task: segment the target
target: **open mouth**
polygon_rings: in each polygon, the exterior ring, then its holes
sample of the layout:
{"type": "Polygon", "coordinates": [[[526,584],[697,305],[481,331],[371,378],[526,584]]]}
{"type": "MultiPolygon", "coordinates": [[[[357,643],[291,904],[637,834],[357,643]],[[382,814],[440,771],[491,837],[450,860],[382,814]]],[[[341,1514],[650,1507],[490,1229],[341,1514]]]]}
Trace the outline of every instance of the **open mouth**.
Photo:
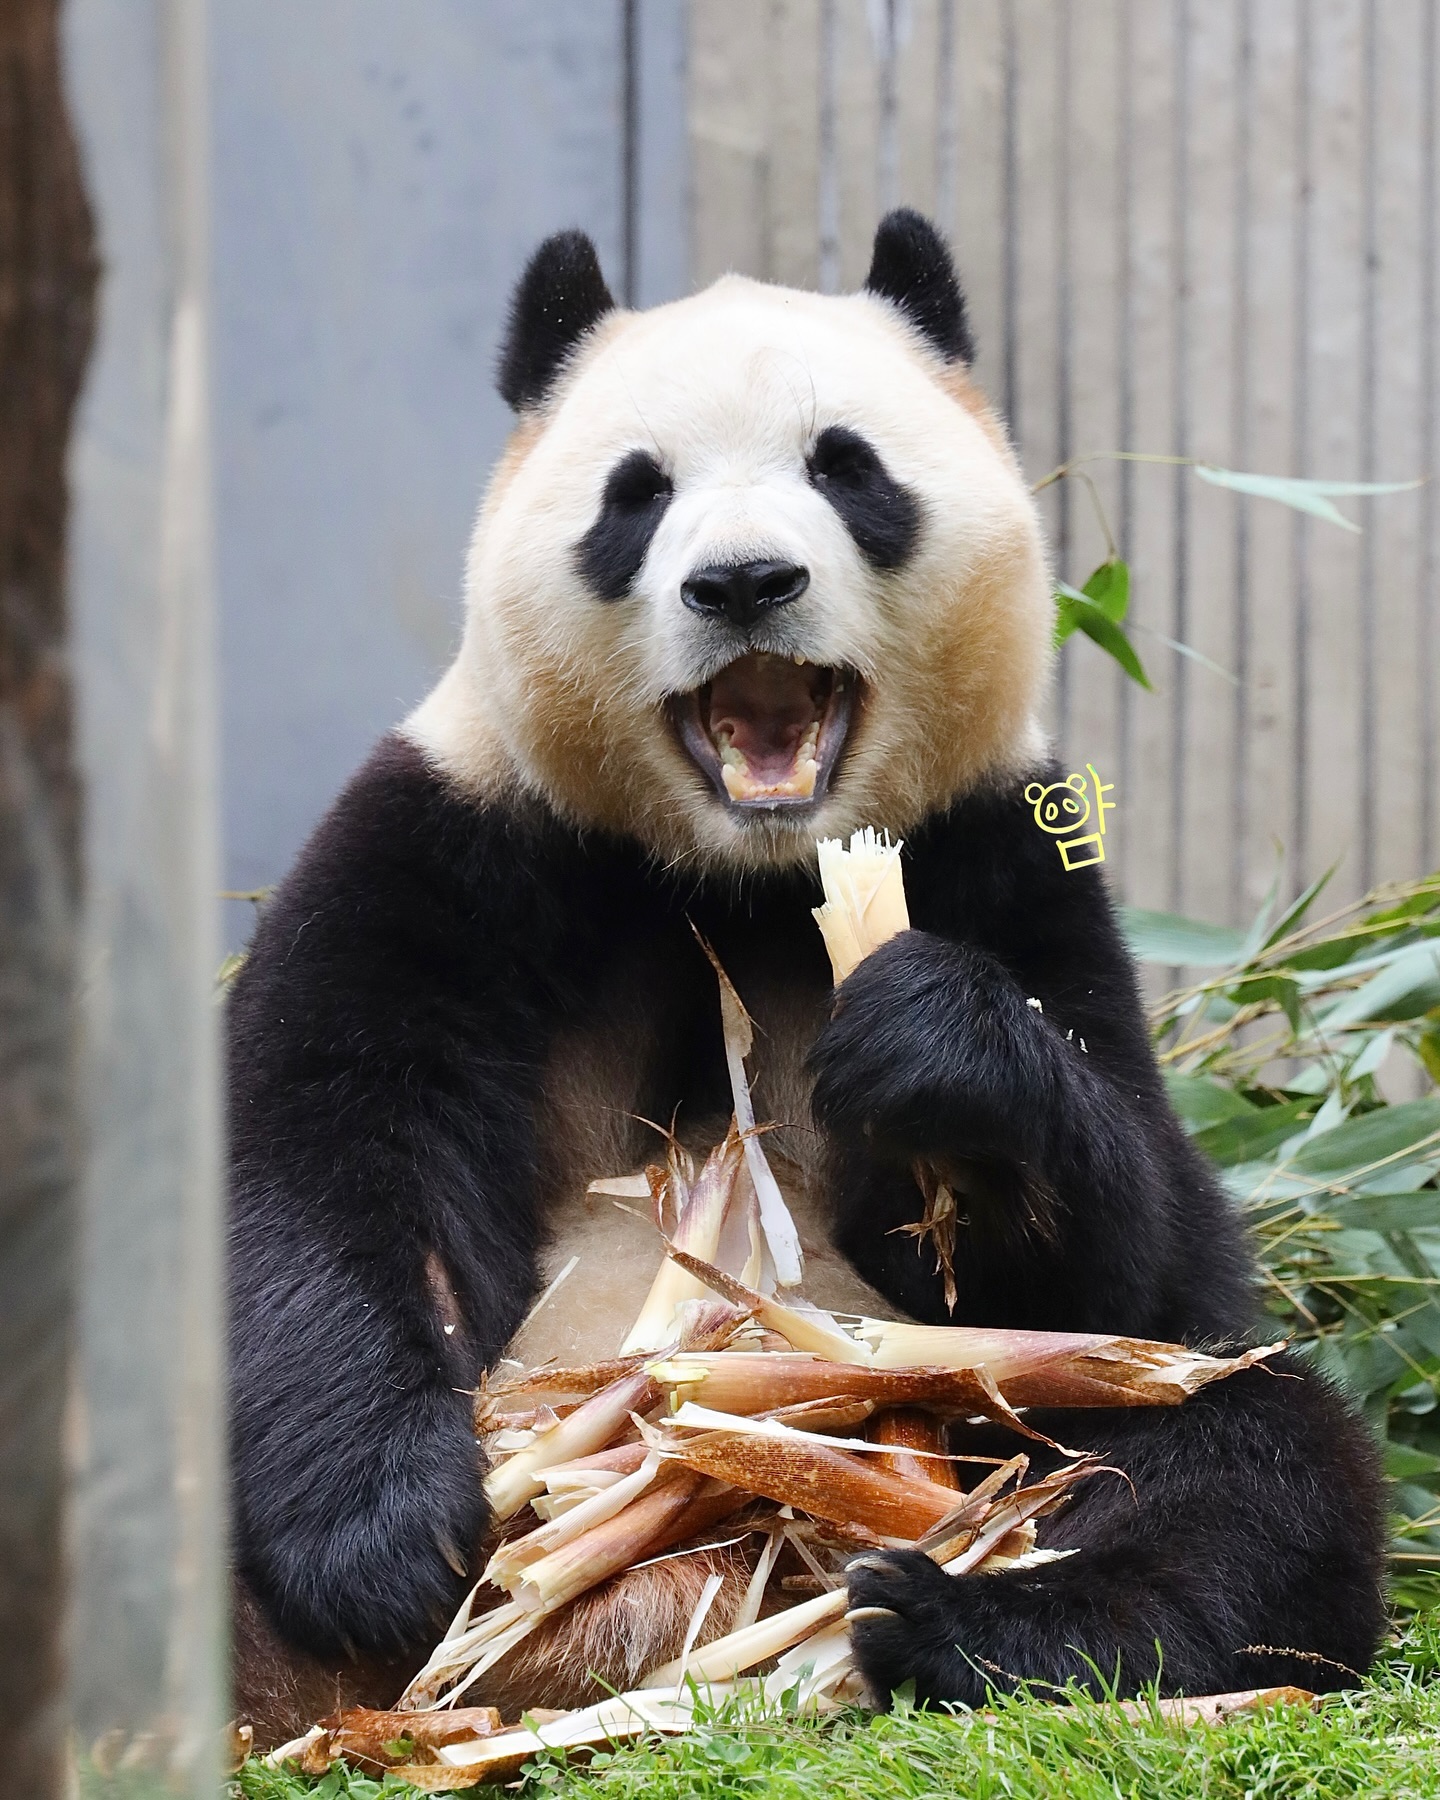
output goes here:
{"type": "Polygon", "coordinates": [[[732,808],[769,811],[814,805],[823,797],[847,740],[855,708],[858,678],[850,671],[767,653],[750,652],[724,668],[708,684],[672,699],[668,709],[684,749],[732,808]]]}

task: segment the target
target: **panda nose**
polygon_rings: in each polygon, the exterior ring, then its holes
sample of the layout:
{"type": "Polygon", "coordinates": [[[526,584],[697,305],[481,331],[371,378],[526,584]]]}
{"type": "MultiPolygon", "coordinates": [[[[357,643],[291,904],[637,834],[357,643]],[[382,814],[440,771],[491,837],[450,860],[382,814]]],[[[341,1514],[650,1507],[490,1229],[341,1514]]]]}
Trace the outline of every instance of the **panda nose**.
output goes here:
{"type": "Polygon", "coordinates": [[[704,617],[722,617],[737,626],[748,626],[769,610],[793,602],[802,595],[810,583],[809,569],[786,562],[757,561],[727,565],[712,565],[695,570],[680,588],[683,605],[704,617]]]}

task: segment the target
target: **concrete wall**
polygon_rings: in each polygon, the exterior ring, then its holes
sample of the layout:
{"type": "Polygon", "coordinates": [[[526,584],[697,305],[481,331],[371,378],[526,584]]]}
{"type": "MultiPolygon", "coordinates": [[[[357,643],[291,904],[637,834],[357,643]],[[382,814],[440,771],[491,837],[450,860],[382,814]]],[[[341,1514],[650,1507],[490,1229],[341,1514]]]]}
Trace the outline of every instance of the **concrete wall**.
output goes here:
{"type": "MultiPolygon", "coordinates": [[[[547,231],[578,224],[593,234],[614,289],[651,302],[687,285],[683,7],[675,0],[406,0],[212,0],[211,69],[216,505],[227,886],[241,891],[273,884],[367,747],[425,693],[458,639],[462,557],[480,486],[510,422],[490,378],[509,289],[530,251],[547,231]]],[[[226,928],[232,944],[248,929],[249,908],[232,902],[226,928]]]]}

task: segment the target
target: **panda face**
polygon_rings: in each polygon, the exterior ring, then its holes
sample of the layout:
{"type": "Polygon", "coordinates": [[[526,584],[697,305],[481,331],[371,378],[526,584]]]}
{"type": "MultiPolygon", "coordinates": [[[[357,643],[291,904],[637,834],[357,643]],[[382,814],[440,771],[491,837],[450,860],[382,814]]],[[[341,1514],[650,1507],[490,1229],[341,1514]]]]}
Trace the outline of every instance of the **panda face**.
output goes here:
{"type": "Polygon", "coordinates": [[[1037,519],[1004,436],[957,367],[933,353],[890,302],[871,293],[827,298],[728,277],[698,296],[641,314],[609,313],[591,329],[541,406],[525,415],[489,490],[469,553],[467,634],[455,666],[410,724],[411,735],[472,787],[512,778],[575,821],[628,833],[666,859],[750,869],[812,858],[814,840],[869,824],[900,832],[996,771],[1020,766],[1040,748],[1033,713],[1046,672],[1051,606],[1037,519]]]}

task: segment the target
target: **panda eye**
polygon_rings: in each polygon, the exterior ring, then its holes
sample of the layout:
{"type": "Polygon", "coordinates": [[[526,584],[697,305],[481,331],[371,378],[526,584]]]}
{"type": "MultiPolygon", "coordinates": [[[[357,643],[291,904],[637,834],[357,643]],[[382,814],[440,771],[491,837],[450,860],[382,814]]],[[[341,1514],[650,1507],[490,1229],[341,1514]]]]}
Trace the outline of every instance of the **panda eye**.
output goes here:
{"type": "Polygon", "coordinates": [[[871,445],[860,435],[843,427],[830,427],[821,433],[806,465],[813,483],[835,481],[852,485],[861,485],[884,473],[879,457],[871,445]]]}
{"type": "Polygon", "coordinates": [[[628,510],[643,508],[673,497],[673,485],[656,460],[648,452],[634,451],[621,460],[611,471],[606,482],[603,498],[605,506],[628,510]]]}
{"type": "Polygon", "coordinates": [[[583,581],[597,598],[608,602],[625,598],[638,574],[673,493],[673,483],[654,457],[644,451],[631,451],[612,467],[605,482],[598,517],[576,547],[576,566],[583,581]]]}
{"type": "Polygon", "coordinates": [[[812,485],[840,517],[861,554],[877,569],[896,570],[908,560],[918,539],[923,516],[917,496],[892,476],[875,448],[860,434],[844,426],[829,426],[820,433],[807,459],[807,474],[812,485]]]}

